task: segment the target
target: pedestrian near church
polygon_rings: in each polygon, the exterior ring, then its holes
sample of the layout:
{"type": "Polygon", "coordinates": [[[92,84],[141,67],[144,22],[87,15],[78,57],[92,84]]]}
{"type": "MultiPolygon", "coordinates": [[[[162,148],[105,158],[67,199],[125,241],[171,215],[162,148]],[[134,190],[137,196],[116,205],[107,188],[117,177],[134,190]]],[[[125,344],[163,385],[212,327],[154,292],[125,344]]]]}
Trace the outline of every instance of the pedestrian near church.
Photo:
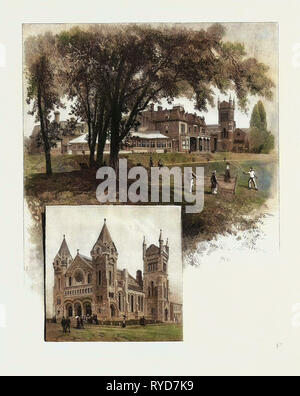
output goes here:
{"type": "Polygon", "coordinates": [[[63,329],[63,333],[66,333],[66,320],[64,316],[63,317],[61,321],[61,324],[63,329]]]}
{"type": "Polygon", "coordinates": [[[70,331],[71,321],[69,317],[66,319],[65,325],[66,331],[64,332],[67,332],[67,330],[70,334],[70,331]]]}

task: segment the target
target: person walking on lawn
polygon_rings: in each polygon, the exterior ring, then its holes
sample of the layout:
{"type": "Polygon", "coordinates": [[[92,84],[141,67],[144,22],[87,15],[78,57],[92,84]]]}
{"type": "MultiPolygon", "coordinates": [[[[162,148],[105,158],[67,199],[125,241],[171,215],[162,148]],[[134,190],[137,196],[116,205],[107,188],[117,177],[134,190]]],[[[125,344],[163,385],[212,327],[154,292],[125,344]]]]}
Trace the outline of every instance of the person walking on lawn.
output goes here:
{"type": "Polygon", "coordinates": [[[216,171],[214,171],[212,172],[211,181],[211,191],[213,195],[216,195],[218,191],[218,182],[216,176],[216,171]]]}
{"type": "Polygon", "coordinates": [[[257,192],[258,189],[256,181],[257,177],[253,168],[251,166],[249,172],[244,173],[245,175],[249,174],[248,187],[248,189],[252,189],[252,184],[257,192]]]}

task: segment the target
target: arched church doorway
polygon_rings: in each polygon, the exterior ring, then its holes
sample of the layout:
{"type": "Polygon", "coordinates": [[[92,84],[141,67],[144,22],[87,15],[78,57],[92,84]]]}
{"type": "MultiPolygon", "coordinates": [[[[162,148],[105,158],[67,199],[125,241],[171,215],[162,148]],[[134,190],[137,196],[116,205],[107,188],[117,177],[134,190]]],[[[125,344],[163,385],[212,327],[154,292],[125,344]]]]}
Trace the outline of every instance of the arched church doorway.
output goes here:
{"type": "Polygon", "coordinates": [[[80,303],[76,303],[74,306],[74,308],[76,316],[82,316],[82,308],[80,303]]]}
{"type": "Polygon", "coordinates": [[[114,305],[111,305],[110,307],[111,313],[111,317],[114,317],[115,315],[115,309],[114,305]]]}
{"type": "Polygon", "coordinates": [[[165,321],[168,321],[168,310],[166,307],[165,312],[165,321]]]}
{"type": "Polygon", "coordinates": [[[190,151],[193,152],[197,150],[197,138],[193,137],[191,137],[190,140],[190,151]]]}
{"type": "Polygon", "coordinates": [[[68,317],[72,317],[73,315],[73,309],[71,304],[70,304],[68,305],[67,306],[67,310],[66,308],[67,312],[68,317]]]}
{"type": "Polygon", "coordinates": [[[91,304],[89,303],[85,303],[84,308],[84,312],[87,317],[87,315],[91,316],[92,315],[92,311],[91,304]]]}
{"type": "Polygon", "coordinates": [[[217,150],[218,139],[216,138],[214,138],[214,151],[218,151],[217,150]]]}

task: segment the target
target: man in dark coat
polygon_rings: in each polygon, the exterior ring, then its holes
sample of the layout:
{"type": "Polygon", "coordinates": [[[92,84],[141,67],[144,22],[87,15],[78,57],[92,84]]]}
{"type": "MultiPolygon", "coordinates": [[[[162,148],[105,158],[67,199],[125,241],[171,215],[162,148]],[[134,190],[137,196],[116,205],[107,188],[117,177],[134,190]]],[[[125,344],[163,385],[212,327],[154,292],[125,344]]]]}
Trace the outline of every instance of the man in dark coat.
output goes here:
{"type": "Polygon", "coordinates": [[[66,329],[66,333],[67,331],[67,329],[70,334],[70,331],[71,321],[69,317],[66,319],[66,327],[65,325],[66,329]]]}
{"type": "Polygon", "coordinates": [[[66,333],[66,320],[64,316],[63,317],[61,321],[61,324],[63,329],[63,333],[66,333]]]}

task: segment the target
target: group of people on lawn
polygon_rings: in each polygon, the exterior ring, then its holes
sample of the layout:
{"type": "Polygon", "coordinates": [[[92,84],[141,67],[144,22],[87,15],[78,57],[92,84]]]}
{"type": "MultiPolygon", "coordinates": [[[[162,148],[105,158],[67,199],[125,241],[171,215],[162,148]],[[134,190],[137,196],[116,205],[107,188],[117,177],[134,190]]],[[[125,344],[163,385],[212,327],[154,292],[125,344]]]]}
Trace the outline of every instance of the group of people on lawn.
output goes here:
{"type": "MultiPolygon", "coordinates": [[[[84,329],[84,324],[86,323],[99,325],[99,321],[97,315],[87,315],[86,317],[78,316],[76,316],[76,329],[84,329]]],[[[63,333],[67,333],[68,331],[70,334],[71,325],[71,321],[69,317],[66,318],[63,316],[61,323],[63,329],[63,333]]],[[[140,318],[140,325],[142,326],[146,326],[146,320],[144,316],[140,318]]],[[[121,325],[122,329],[126,327],[126,315],[123,315],[123,319],[121,325]]]]}
{"type": "MultiPolygon", "coordinates": [[[[248,189],[252,189],[252,185],[257,192],[258,189],[256,181],[257,177],[253,168],[251,166],[249,172],[242,172],[246,175],[249,175],[248,185],[248,189]]],[[[218,192],[218,187],[219,185],[216,174],[216,170],[214,170],[211,175],[210,182],[211,180],[211,193],[215,196],[218,192]]],[[[224,178],[224,182],[229,183],[230,183],[231,179],[230,168],[230,163],[226,162],[226,168],[224,178]]],[[[197,177],[194,172],[191,171],[189,177],[190,193],[192,193],[194,185],[195,179],[197,179],[197,177]]],[[[154,166],[153,159],[151,155],[150,158],[149,164],[150,168],[154,166]]],[[[164,166],[162,161],[160,158],[158,162],[158,167],[160,168],[164,166]]],[[[227,160],[225,158],[224,161],[226,161],[227,160]]]]}

